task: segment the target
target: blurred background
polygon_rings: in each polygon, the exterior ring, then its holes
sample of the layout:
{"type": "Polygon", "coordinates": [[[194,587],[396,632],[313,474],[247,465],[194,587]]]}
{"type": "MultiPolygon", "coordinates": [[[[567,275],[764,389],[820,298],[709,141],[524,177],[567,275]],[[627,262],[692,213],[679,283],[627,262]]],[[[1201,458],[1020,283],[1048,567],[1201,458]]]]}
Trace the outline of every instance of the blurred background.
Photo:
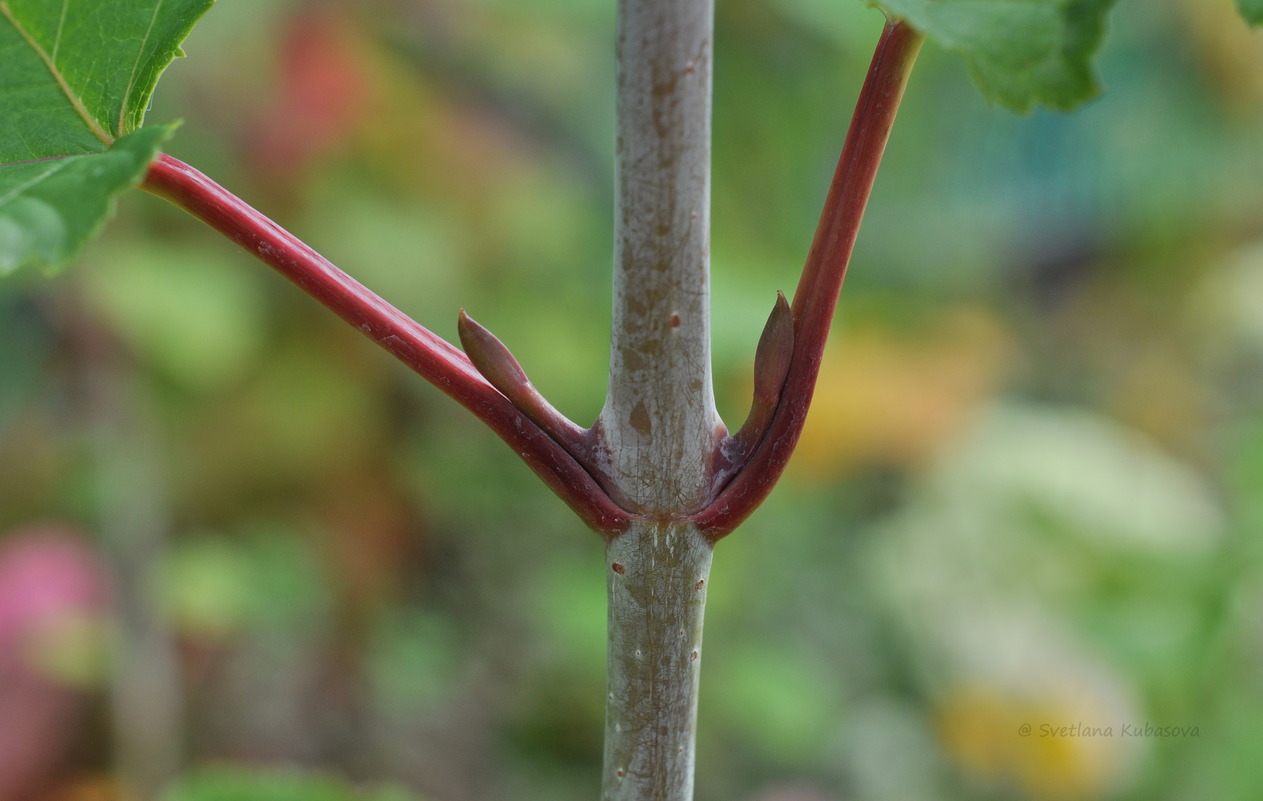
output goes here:
{"type": "MultiPolygon", "coordinates": [[[[1247,32],[1228,0],[1120,2],[1100,60],[1105,95],[1074,114],[1017,116],[985,105],[958,60],[929,45],[911,83],[858,246],[805,436],[783,482],[750,522],[718,546],[710,596],[699,727],[698,801],[1255,799],[1263,777],[1263,335],[1263,34],[1247,32]]],[[[591,800],[599,787],[605,658],[603,548],[500,442],[451,402],[269,270],[163,202],[137,192],[125,197],[113,225],[62,278],[0,284],[0,801],[136,801],[205,766],[274,767],[405,788],[428,801],[591,800]]],[[[229,186],[425,325],[453,341],[460,306],[498,333],[555,405],[584,426],[599,412],[606,380],[612,200],[614,6],[610,0],[222,0],[196,29],[159,89],[150,120],[186,120],[169,150],[229,186]]],[[[854,0],[724,0],[717,10],[713,203],[715,367],[719,407],[731,424],[746,414],[753,347],[778,289],[792,292],[882,17],[854,0]]]]}

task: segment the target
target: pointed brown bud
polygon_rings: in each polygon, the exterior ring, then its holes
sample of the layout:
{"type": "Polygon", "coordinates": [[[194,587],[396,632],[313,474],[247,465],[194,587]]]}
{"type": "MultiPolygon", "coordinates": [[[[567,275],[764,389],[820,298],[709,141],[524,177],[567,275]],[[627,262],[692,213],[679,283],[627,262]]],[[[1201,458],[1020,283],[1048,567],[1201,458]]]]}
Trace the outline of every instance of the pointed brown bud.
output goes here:
{"type": "Polygon", "coordinates": [[[470,317],[461,308],[458,319],[458,332],[461,343],[471,362],[493,387],[506,397],[523,413],[546,433],[578,458],[583,452],[583,430],[553,407],[533,386],[518,362],[505,345],[490,331],[470,317]]]}
{"type": "Polygon", "coordinates": [[[783,293],[778,291],[778,297],[759,340],[754,361],[754,386],[752,408],[745,422],[733,438],[736,449],[735,457],[741,461],[749,455],[762,437],[773,417],[790,368],[794,349],[794,323],[791,308],[783,293]]]}
{"type": "Polygon", "coordinates": [[[789,371],[794,345],[794,327],[791,309],[783,293],[778,291],[777,300],[765,326],[756,349],[754,368],[754,407],[770,404],[774,408],[789,371]]]}
{"type": "Polygon", "coordinates": [[[490,331],[467,315],[461,308],[458,319],[458,334],[463,349],[479,372],[499,391],[521,408],[519,400],[525,393],[535,392],[521,366],[505,345],[490,331]]]}

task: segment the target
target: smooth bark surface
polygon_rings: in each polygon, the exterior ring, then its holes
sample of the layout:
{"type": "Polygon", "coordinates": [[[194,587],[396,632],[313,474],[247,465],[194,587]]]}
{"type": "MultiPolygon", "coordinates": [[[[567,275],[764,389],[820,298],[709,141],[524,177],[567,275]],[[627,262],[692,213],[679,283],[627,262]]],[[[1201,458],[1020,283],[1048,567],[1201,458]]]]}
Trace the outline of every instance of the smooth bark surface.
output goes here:
{"type": "Polygon", "coordinates": [[[709,178],[713,9],[712,0],[621,0],[618,13],[617,180],[613,315],[610,380],[606,404],[597,423],[601,469],[610,478],[616,502],[630,511],[649,514],[697,512],[709,499],[711,458],[720,424],[714,404],[710,368],[709,275],[709,178]]]}
{"type": "Polygon", "coordinates": [[[606,551],[609,608],[608,676],[603,801],[692,801],[698,681],[701,659],[702,624],[712,548],[693,524],[638,521],[609,543],[606,551]]]}
{"type": "Polygon", "coordinates": [[[672,520],[702,509],[712,495],[715,447],[725,433],[715,408],[711,381],[709,301],[709,182],[713,0],[620,0],[618,9],[617,184],[610,380],[606,403],[594,427],[594,458],[615,503],[638,515],[626,530],[608,540],[609,618],[608,687],[602,792],[604,801],[692,801],[701,627],[712,548],[694,524],[672,520]]]}

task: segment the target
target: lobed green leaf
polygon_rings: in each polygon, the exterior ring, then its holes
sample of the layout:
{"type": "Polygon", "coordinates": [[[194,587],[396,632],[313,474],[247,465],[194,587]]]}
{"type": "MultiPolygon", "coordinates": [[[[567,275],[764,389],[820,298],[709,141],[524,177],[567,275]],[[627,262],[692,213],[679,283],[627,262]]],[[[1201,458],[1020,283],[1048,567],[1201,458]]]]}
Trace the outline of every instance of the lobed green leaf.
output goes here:
{"type": "Polygon", "coordinates": [[[963,56],[976,83],[988,100],[1024,113],[1037,104],[1067,111],[1097,95],[1100,86],[1091,62],[1104,34],[1104,19],[1115,0],[870,0],[893,17],[903,19],[940,45],[963,56]]]}
{"type": "Polygon", "coordinates": [[[152,93],[163,70],[180,54],[179,44],[214,0],[0,0],[0,139],[0,276],[31,264],[51,271],[71,260],[108,217],[115,194],[140,180],[172,126],[141,127],[152,93]]]}

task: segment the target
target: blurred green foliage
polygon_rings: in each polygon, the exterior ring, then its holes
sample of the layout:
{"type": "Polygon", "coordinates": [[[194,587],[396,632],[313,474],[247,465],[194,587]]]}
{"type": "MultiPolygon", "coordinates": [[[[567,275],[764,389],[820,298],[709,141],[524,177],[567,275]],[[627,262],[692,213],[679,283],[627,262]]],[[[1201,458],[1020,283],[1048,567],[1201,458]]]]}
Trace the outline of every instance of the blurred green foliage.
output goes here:
{"type": "MultiPolygon", "coordinates": [[[[1231,0],[1157,0],[1119,6],[1103,46],[1103,97],[1074,115],[1013,115],[986,106],[955,57],[928,46],[907,95],[858,246],[805,435],[784,482],[749,523],[719,545],[712,578],[699,730],[698,800],[1253,799],[1261,780],[1263,567],[1263,42],[1237,21],[1231,0]],[[1196,736],[1126,736],[1121,726],[1195,727],[1196,736]],[[1112,727],[1111,736],[1043,736],[1040,726],[1112,727]]],[[[492,436],[438,393],[260,265],[160,201],[134,193],[103,238],[59,282],[0,285],[0,532],[43,518],[76,523],[112,566],[124,565],[125,629],[159,631],[173,655],[181,707],[165,719],[144,706],[105,712],[117,689],[102,679],[44,777],[45,797],[125,799],[136,780],[118,757],[120,727],[179,721],[151,742],[176,743],[182,765],[214,760],[299,767],[405,786],[434,799],[592,798],[599,783],[605,643],[601,544],[492,436]]],[[[605,390],[612,216],[613,4],[589,0],[294,2],[219,3],[194,32],[156,97],[155,119],[185,118],[170,151],[222,181],[433,330],[454,340],[456,310],[463,306],[510,345],[543,393],[583,425],[598,413],[605,390]]],[[[746,412],[753,348],[777,289],[792,291],[882,16],[857,1],[729,0],[717,8],[713,203],[715,367],[721,413],[735,422],[746,412]]]]}
{"type": "Polygon", "coordinates": [[[164,801],[415,801],[415,797],[398,790],[371,792],[354,792],[341,783],[330,779],[322,779],[307,775],[237,771],[221,769],[203,772],[181,783],[164,796],[164,801]]]}

